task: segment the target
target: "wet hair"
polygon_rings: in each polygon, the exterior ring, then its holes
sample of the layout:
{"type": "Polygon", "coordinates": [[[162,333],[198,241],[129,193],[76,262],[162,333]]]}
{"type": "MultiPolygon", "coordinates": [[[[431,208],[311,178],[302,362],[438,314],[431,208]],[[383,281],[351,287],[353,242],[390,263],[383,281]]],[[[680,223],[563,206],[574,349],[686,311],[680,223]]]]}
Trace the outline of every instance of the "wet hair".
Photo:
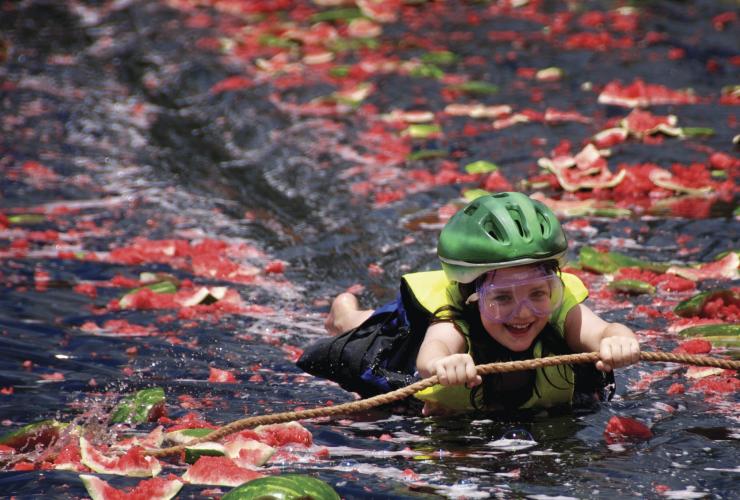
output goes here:
{"type": "MultiPolygon", "coordinates": [[[[534,346],[539,341],[542,347],[542,356],[565,354],[571,352],[562,336],[553,325],[548,322],[527,350],[520,352],[511,351],[493,339],[482,324],[477,302],[466,303],[468,297],[473,294],[486,277],[485,274],[468,284],[456,283],[462,298],[462,307],[444,306],[436,310],[430,324],[451,321],[460,330],[454,322],[458,320],[467,323],[469,333],[460,332],[467,337],[473,359],[476,364],[532,359],[534,346]]],[[[529,400],[534,392],[539,396],[536,384],[536,370],[489,374],[483,377],[483,383],[471,390],[470,397],[471,406],[479,410],[510,411],[518,408],[529,400]]],[[[556,261],[546,261],[544,265],[547,271],[557,272],[559,269],[556,261]]],[[[564,365],[558,365],[562,380],[567,380],[564,365]]],[[[548,383],[554,387],[562,389],[547,377],[546,372],[543,372],[548,383]]]]}

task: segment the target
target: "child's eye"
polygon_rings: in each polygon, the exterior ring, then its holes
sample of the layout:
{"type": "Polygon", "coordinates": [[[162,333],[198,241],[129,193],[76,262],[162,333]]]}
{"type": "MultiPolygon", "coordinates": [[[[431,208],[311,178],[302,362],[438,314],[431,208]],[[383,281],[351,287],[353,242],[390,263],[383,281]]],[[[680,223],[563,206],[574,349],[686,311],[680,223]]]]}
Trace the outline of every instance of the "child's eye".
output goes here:
{"type": "Polygon", "coordinates": [[[549,294],[547,291],[543,290],[535,290],[537,291],[533,291],[530,295],[530,299],[532,300],[536,300],[540,301],[549,299],[549,294]]]}
{"type": "Polygon", "coordinates": [[[492,297],[491,296],[491,301],[497,304],[506,304],[510,302],[511,302],[512,298],[510,295],[496,295],[492,297]]]}

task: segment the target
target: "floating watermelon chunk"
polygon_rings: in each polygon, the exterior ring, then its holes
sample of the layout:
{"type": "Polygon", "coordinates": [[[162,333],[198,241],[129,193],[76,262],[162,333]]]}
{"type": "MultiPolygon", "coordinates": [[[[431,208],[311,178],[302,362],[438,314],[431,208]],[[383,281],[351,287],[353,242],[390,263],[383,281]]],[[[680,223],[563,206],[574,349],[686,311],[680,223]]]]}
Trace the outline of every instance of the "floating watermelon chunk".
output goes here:
{"type": "Polygon", "coordinates": [[[677,119],[676,115],[660,116],[656,116],[649,112],[638,109],[633,109],[627,117],[622,120],[621,125],[628,133],[638,138],[649,135],[661,132],[667,135],[673,136],[677,136],[681,134],[681,129],[676,127],[677,119]]]}
{"type": "Polygon", "coordinates": [[[154,478],[140,481],[134,488],[126,490],[120,490],[113,487],[107,482],[95,476],[82,474],[78,477],[80,477],[88,493],[93,500],[168,500],[176,496],[184,484],[178,479],[174,479],[154,478]]]}
{"type": "Polygon", "coordinates": [[[612,416],[608,422],[604,431],[604,437],[607,444],[612,444],[634,440],[647,440],[653,437],[653,434],[649,428],[640,422],[634,419],[628,417],[612,416]]]}
{"type": "Polygon", "coordinates": [[[126,397],[117,405],[113,411],[111,418],[111,423],[142,423],[156,420],[163,414],[165,401],[165,396],[164,389],[157,387],[144,389],[126,397]]]}
{"type": "Polygon", "coordinates": [[[634,267],[659,272],[663,272],[669,265],[651,262],[635,258],[616,252],[601,252],[592,247],[584,246],[579,253],[579,261],[583,268],[601,274],[611,274],[624,267],[634,267]]]}
{"type": "Polygon", "coordinates": [[[607,83],[598,97],[598,102],[602,104],[614,105],[626,107],[644,107],[652,105],[677,104],[692,104],[698,101],[697,97],[689,90],[682,90],[678,91],[670,89],[662,85],[652,84],[648,84],[640,79],[636,79],[632,84],[624,85],[616,81],[607,83]]]}
{"type": "Polygon", "coordinates": [[[260,441],[274,447],[283,446],[290,443],[301,444],[308,447],[312,445],[312,436],[310,432],[298,422],[285,423],[257,426],[254,430],[260,437],[260,441]]]}
{"type": "Polygon", "coordinates": [[[237,465],[245,467],[258,466],[262,466],[272,457],[276,450],[271,446],[256,440],[238,434],[229,436],[233,438],[224,443],[224,448],[227,455],[234,460],[237,465]]]}
{"type": "Polygon", "coordinates": [[[702,292],[687,299],[679,303],[674,309],[674,313],[682,317],[688,318],[705,315],[705,307],[708,303],[713,302],[719,299],[730,304],[740,304],[740,295],[737,291],[728,289],[713,289],[702,292]]]}
{"type": "Polygon", "coordinates": [[[38,444],[47,447],[59,438],[60,433],[68,424],[58,422],[54,420],[44,420],[29,424],[15,431],[6,434],[0,437],[0,445],[6,446],[12,448],[17,452],[22,453],[34,450],[38,444]]]}
{"type": "Polygon", "coordinates": [[[262,477],[261,473],[238,466],[233,460],[227,457],[206,456],[202,456],[183,474],[182,478],[189,483],[194,484],[200,484],[224,486],[237,486],[249,481],[262,477]]]}
{"type": "Polygon", "coordinates": [[[83,437],[80,437],[80,442],[81,462],[95,472],[136,477],[156,476],[161,470],[161,464],[156,458],[143,455],[144,449],[136,446],[129,449],[124,455],[109,457],[105,455],[98,450],[83,437]]]}
{"type": "Polygon", "coordinates": [[[221,500],[243,500],[259,498],[273,498],[277,500],[296,500],[306,498],[316,500],[339,500],[340,496],[329,484],[319,479],[310,476],[293,474],[287,474],[276,476],[270,476],[257,479],[230,491],[221,500]]]}
{"type": "Polygon", "coordinates": [[[672,266],[666,270],[666,273],[678,275],[693,281],[697,281],[705,279],[738,279],[738,265],[740,265],[740,257],[734,252],[730,252],[722,258],[713,262],[701,264],[695,267],[672,266]]]}
{"type": "Polygon", "coordinates": [[[164,435],[166,439],[176,444],[186,444],[194,440],[205,436],[213,432],[214,428],[188,428],[186,429],[181,429],[169,432],[164,435]]]}

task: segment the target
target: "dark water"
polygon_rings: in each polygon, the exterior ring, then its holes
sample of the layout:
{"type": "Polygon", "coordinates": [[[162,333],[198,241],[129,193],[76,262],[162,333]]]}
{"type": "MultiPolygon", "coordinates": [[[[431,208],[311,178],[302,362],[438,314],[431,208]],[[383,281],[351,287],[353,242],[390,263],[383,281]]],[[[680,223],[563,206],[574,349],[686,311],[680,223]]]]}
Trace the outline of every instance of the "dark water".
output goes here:
{"type": "MultiPolygon", "coordinates": [[[[154,384],[166,389],[170,417],[187,414],[182,395],[212,402],[197,409],[210,422],[225,423],[242,417],[352,399],[334,384],[301,375],[284,346],[303,346],[320,336],[329,298],[353,285],[362,285],[362,302],[373,307],[394,295],[399,273],[436,267],[437,210],[477,183],[426,185],[411,175],[412,168],[438,173],[441,159],[393,164],[390,142],[374,144],[366,133],[376,116],[397,109],[443,110],[446,103],[443,82],[398,71],[366,77],[376,87],[356,112],[322,115],[300,113],[295,108],[334,91],[336,85],[305,64],[288,86],[286,76],[256,72],[254,55],[228,57],[206,46],[203,40],[236,39],[245,26],[262,26],[256,7],[280,21],[314,5],[300,2],[232,2],[250,11],[236,16],[222,1],[196,10],[189,2],[22,2],[0,3],[1,211],[5,215],[43,213],[41,220],[0,229],[0,387],[13,389],[0,397],[0,420],[9,430],[40,419],[85,420],[86,410],[107,408],[119,395],[154,384]],[[272,315],[257,310],[215,318],[161,318],[172,311],[107,309],[126,289],[101,284],[119,275],[134,279],[144,272],[166,272],[204,286],[222,285],[237,290],[245,304],[271,307],[272,315]],[[208,278],[172,263],[117,264],[105,258],[109,250],[129,246],[140,236],[151,240],[212,238],[260,250],[238,256],[239,263],[260,270],[277,259],[286,263],[285,273],[259,275],[250,283],[208,278]],[[155,327],[157,335],[142,337],[88,334],[81,326],[113,319],[155,327]],[[213,92],[214,84],[241,73],[257,83],[240,91],[213,92]],[[208,383],[209,366],[235,371],[239,385],[208,383]],[[403,191],[403,199],[387,204],[375,202],[378,193],[403,191]],[[72,291],[79,283],[99,284],[95,298],[72,291]],[[60,258],[59,251],[86,253],[83,259],[60,258]],[[192,21],[198,11],[212,16],[206,25],[192,21]],[[45,174],[27,163],[37,162],[53,173],[45,174]],[[45,240],[42,231],[58,231],[59,237],[45,240]],[[64,380],[42,380],[58,372],[64,380]]],[[[329,447],[331,459],[283,465],[283,470],[319,474],[347,498],[659,497],[662,485],[670,498],[732,498],[738,486],[738,401],[734,392],[708,401],[701,392],[667,397],[665,390],[675,381],[686,382],[681,368],[643,390],[635,382],[665,366],[643,364],[620,371],[618,398],[594,411],[503,423],[482,418],[428,419],[380,411],[330,422],[306,422],[317,444],[329,447]],[[601,437],[606,421],[616,413],[651,423],[655,437],[648,442],[608,448],[601,437]],[[495,446],[510,429],[523,429],[537,443],[519,451],[495,446]],[[416,485],[407,480],[406,468],[419,476],[416,485]]],[[[446,118],[444,137],[412,141],[411,148],[440,150],[460,167],[479,159],[495,161],[512,184],[537,174],[536,160],[565,139],[577,146],[629,110],[600,104],[584,84],[599,87],[615,79],[627,83],[639,78],[675,89],[691,88],[703,99],[697,104],[650,106],[655,115],[677,114],[681,126],[714,128],[713,136],[648,144],[632,141],[618,146],[610,165],[652,162],[664,166],[707,161],[707,150],[736,154],[737,107],[718,102],[723,87],[738,84],[737,20],[715,17],[737,11],[734,2],[654,2],[634,2],[640,26],[634,31],[609,30],[613,38],[634,40],[632,48],[566,50],[558,40],[583,29],[576,20],[585,12],[634,7],[625,2],[571,2],[566,32],[548,39],[542,27],[566,12],[559,2],[531,2],[546,17],[494,11],[497,2],[435,2],[407,8],[400,20],[385,25],[379,53],[405,62],[433,49],[447,49],[460,57],[446,72],[499,85],[499,93],[475,97],[486,104],[508,104],[517,110],[551,107],[593,117],[595,123],[525,124],[468,136],[462,130],[469,119],[446,118]],[[522,68],[563,67],[567,78],[547,85],[522,77],[522,68]],[[521,42],[491,42],[493,31],[527,33],[521,42]],[[666,53],[681,49],[683,57],[671,60],[666,53]]],[[[657,217],[589,220],[596,233],[569,232],[573,249],[593,243],[651,260],[708,261],[724,250],[738,249],[738,224],[733,201],[718,202],[706,218],[657,217]]],[[[668,312],[678,298],[664,295],[593,303],[604,318],[630,323],[648,349],[672,349],[678,340],[665,332],[669,319],[636,313],[635,305],[651,305],[668,312]]],[[[58,471],[0,472],[0,496],[76,498],[86,494],[76,474],[58,471]]],[[[346,63],[358,62],[373,53],[368,49],[347,55],[346,63]]],[[[204,487],[186,486],[179,498],[198,497],[204,487]]],[[[131,478],[117,478],[112,485],[135,484],[131,478]]]]}

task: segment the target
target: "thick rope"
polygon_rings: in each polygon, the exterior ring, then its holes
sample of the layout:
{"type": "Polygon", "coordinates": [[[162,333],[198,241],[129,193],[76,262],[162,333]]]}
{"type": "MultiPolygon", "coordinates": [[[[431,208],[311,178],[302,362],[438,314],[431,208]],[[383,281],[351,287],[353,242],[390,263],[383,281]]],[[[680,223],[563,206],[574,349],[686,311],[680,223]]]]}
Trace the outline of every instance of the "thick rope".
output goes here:
{"type": "MultiPolygon", "coordinates": [[[[228,435],[261,425],[265,425],[332,416],[367,410],[401,400],[438,383],[438,379],[435,375],[394,391],[365,399],[336,405],[304,410],[254,416],[238,420],[217,429],[205,436],[193,440],[185,444],[157,450],[148,450],[146,454],[157,457],[179,453],[187,447],[200,443],[217,441],[228,435]]],[[[551,366],[566,364],[594,363],[600,359],[597,352],[589,352],[525,360],[484,364],[476,366],[477,373],[481,375],[529,370],[551,366]]],[[[660,352],[640,352],[640,361],[659,362],[672,362],[700,366],[715,367],[732,370],[740,370],[740,361],[721,359],[708,356],[689,355],[660,352]]]]}

